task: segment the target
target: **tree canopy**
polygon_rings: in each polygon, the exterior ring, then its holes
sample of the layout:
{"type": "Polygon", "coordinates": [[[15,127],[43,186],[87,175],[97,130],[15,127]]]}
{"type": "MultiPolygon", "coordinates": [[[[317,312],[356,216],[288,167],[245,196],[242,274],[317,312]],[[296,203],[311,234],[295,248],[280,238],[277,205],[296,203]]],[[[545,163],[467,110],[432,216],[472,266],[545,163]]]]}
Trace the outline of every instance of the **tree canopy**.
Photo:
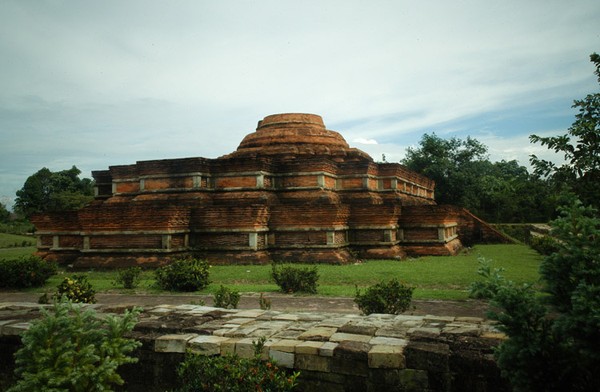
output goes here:
{"type": "MultiPolygon", "coordinates": [[[[541,159],[533,154],[530,159],[536,173],[544,176],[548,176],[555,188],[560,191],[569,191],[575,193],[584,204],[600,207],[600,93],[588,94],[583,100],[575,100],[572,107],[579,109],[574,122],[564,135],[548,137],[541,137],[537,135],[531,135],[530,140],[534,143],[538,143],[563,155],[565,163],[557,165],[550,161],[541,159]]],[[[600,55],[593,53],[590,57],[596,68],[596,73],[600,85],[600,55]]]]}
{"type": "Polygon", "coordinates": [[[490,162],[487,153],[487,146],[469,136],[465,141],[455,137],[445,140],[434,134],[424,134],[417,148],[408,148],[406,157],[402,162],[405,166],[434,180],[436,184],[435,199],[440,204],[452,204],[464,207],[486,220],[496,222],[544,222],[549,220],[554,210],[553,197],[549,194],[545,181],[529,173],[527,169],[514,160],[510,161],[490,162]]]}
{"type": "Polygon", "coordinates": [[[81,172],[75,165],[71,169],[55,172],[53,172],[44,167],[34,174],[28,177],[22,188],[16,192],[15,210],[28,217],[35,213],[50,211],[73,210],[81,207],[93,199],[94,192],[93,187],[93,181],[87,178],[79,179],[81,172]]]}
{"type": "Polygon", "coordinates": [[[10,213],[6,207],[3,203],[0,203],[0,223],[3,223],[8,221],[10,217],[10,213]]]}

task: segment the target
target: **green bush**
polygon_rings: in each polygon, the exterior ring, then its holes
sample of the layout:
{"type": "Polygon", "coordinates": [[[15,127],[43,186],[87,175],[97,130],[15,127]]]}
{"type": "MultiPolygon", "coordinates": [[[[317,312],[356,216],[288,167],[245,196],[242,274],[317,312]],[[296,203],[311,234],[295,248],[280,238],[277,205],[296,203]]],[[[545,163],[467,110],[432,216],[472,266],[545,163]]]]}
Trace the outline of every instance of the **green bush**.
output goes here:
{"type": "Polygon", "coordinates": [[[530,241],[530,247],[537,251],[539,253],[546,256],[550,255],[555,252],[559,250],[559,245],[557,241],[551,236],[545,235],[543,236],[533,236],[530,241]]]}
{"type": "Polygon", "coordinates": [[[492,269],[491,261],[479,256],[478,258],[479,267],[477,273],[484,279],[482,280],[472,282],[469,287],[469,297],[477,299],[492,299],[497,293],[500,287],[512,285],[502,274],[504,272],[504,268],[496,268],[492,269]]]}
{"type": "Polygon", "coordinates": [[[117,276],[114,283],[122,285],[126,289],[133,289],[137,287],[139,283],[142,270],[140,267],[132,267],[128,268],[117,270],[117,276]]]}
{"type": "Polygon", "coordinates": [[[164,290],[189,292],[199,290],[205,287],[210,283],[209,278],[209,264],[205,261],[194,259],[180,259],[166,266],[156,269],[155,274],[158,285],[164,290]]]}
{"type": "Polygon", "coordinates": [[[95,295],[95,291],[93,288],[86,275],[72,275],[74,276],[64,278],[57,288],[57,293],[54,297],[60,298],[64,297],[72,302],[81,303],[96,303],[95,295]]]}
{"type": "Polygon", "coordinates": [[[232,290],[221,285],[217,291],[214,296],[214,306],[216,307],[228,309],[229,308],[236,309],[238,305],[239,299],[240,301],[240,296],[239,292],[232,290]]]}
{"type": "Polygon", "coordinates": [[[38,257],[33,256],[25,256],[15,259],[0,259],[0,287],[7,288],[17,288],[40,287],[44,285],[49,278],[57,272],[57,267],[55,263],[46,262],[38,257]]]}
{"type": "Polygon", "coordinates": [[[290,373],[280,368],[271,360],[261,361],[261,354],[264,344],[264,338],[254,344],[255,352],[254,358],[240,358],[236,356],[205,356],[188,352],[185,359],[178,368],[178,388],[175,392],[195,392],[214,391],[245,392],[249,391],[280,392],[292,391],[297,385],[298,372],[290,373]]]}
{"type": "Polygon", "coordinates": [[[51,391],[78,391],[95,392],[112,390],[112,385],[122,385],[123,381],[116,369],[123,364],[136,362],[137,358],[132,358],[127,355],[142,344],[124,337],[135,325],[140,310],[126,311],[123,316],[112,315],[99,319],[93,309],[76,306],[69,302],[62,301],[55,303],[51,311],[42,309],[42,318],[32,323],[30,328],[22,335],[23,347],[15,354],[17,382],[8,392],[51,391]]]}
{"type": "Polygon", "coordinates": [[[403,284],[394,278],[387,282],[381,282],[366,289],[364,295],[356,288],[355,302],[363,313],[367,315],[373,313],[399,314],[407,310],[410,306],[414,287],[410,287],[403,284]]]}
{"type": "Polygon", "coordinates": [[[319,276],[317,267],[298,268],[291,266],[284,266],[278,267],[273,263],[271,276],[282,291],[287,293],[298,292],[312,293],[313,294],[317,292],[317,283],[319,276]]]}

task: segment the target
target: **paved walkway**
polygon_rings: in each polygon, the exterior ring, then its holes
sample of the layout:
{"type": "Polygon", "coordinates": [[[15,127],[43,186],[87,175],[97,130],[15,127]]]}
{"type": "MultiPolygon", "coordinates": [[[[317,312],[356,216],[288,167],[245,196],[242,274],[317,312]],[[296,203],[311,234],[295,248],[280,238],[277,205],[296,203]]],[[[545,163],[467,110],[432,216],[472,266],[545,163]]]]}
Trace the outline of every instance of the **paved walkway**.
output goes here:
{"type": "MultiPolygon", "coordinates": [[[[352,297],[334,297],[290,295],[275,293],[266,293],[265,297],[271,301],[271,309],[280,311],[325,312],[352,314],[361,314],[352,297]]],[[[97,303],[105,307],[122,306],[143,306],[197,304],[203,303],[210,307],[213,303],[212,295],[176,294],[167,295],[137,294],[96,294],[97,303]]],[[[430,315],[464,317],[484,317],[487,309],[487,304],[481,301],[471,300],[464,301],[416,300],[412,302],[415,308],[404,313],[406,314],[419,315],[430,315]]],[[[29,302],[37,303],[40,293],[12,292],[0,292],[0,302],[29,302]]],[[[238,305],[238,309],[259,309],[259,294],[243,294],[238,305]]]]}

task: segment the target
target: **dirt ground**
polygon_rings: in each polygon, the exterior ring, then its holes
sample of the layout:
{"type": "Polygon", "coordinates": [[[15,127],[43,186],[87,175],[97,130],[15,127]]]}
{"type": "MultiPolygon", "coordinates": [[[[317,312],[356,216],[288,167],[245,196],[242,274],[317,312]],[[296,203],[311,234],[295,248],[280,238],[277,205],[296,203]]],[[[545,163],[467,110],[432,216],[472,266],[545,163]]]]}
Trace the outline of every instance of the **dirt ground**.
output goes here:
{"type": "MultiPolygon", "coordinates": [[[[331,312],[353,314],[361,314],[352,298],[291,295],[272,293],[268,293],[264,296],[271,301],[271,310],[295,312],[331,312]]],[[[138,295],[116,294],[96,294],[97,304],[107,307],[128,306],[151,306],[167,304],[199,304],[201,300],[208,306],[212,306],[212,295],[189,295],[184,294],[170,295],[138,295]]],[[[413,300],[414,309],[408,311],[404,314],[468,317],[479,317],[484,318],[488,306],[485,302],[476,300],[455,301],[437,300],[413,300]]],[[[36,302],[41,294],[35,293],[10,292],[2,291],[0,295],[0,302],[36,302]]],[[[259,309],[259,294],[243,294],[237,308],[244,309],[259,309]]]]}

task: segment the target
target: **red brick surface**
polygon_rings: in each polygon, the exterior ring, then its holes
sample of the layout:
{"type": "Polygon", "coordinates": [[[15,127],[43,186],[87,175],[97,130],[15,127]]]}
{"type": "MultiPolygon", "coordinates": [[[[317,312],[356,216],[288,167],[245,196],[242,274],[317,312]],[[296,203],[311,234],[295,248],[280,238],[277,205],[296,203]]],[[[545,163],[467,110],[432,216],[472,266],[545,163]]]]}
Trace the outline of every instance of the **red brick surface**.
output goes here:
{"type": "Polygon", "coordinates": [[[40,254],[47,258],[72,263],[81,268],[129,265],[160,265],[182,256],[194,254],[215,263],[266,263],[272,261],[292,261],[341,263],[354,261],[354,256],[377,258],[400,258],[408,254],[452,254],[460,248],[461,241],[498,240],[498,233],[463,209],[451,206],[437,206],[433,200],[434,182],[396,163],[377,163],[365,153],[349,146],[339,133],[326,129],[320,116],[306,114],[282,114],[264,117],[256,131],[246,136],[234,153],[215,159],[191,158],[143,161],[92,172],[97,185],[97,200],[78,211],[37,215],[32,218],[40,238],[40,254]]]}

